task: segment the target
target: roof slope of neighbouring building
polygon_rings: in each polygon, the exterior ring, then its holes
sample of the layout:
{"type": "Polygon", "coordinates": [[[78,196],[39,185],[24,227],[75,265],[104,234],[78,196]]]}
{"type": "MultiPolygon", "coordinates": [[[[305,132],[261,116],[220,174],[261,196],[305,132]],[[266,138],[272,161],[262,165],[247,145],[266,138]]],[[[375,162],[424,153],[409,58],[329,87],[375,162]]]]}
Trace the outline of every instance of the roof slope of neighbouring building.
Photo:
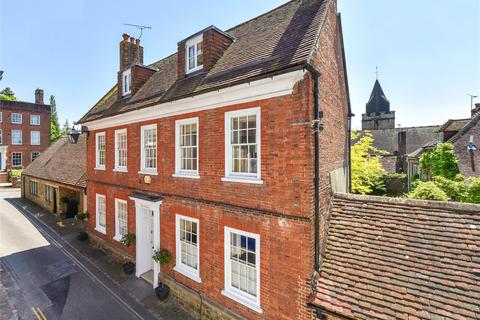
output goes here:
{"type": "Polygon", "coordinates": [[[212,68],[207,72],[203,72],[177,80],[177,53],[171,55],[149,66],[158,69],[134,96],[129,99],[118,99],[116,85],[83,116],[79,123],[83,123],[174,100],[261,78],[268,77],[275,73],[285,71],[308,62],[317,45],[319,34],[330,0],[293,0],[268,12],[225,31],[229,35],[235,39],[212,68]]]}
{"type": "Polygon", "coordinates": [[[320,277],[315,294],[310,303],[320,309],[353,319],[480,319],[480,232],[480,205],[354,195],[336,194],[333,200],[325,255],[321,264],[320,277]]]}
{"type": "Polygon", "coordinates": [[[72,143],[69,137],[63,137],[59,139],[41,154],[24,170],[24,174],[33,177],[54,182],[85,188],[86,186],[86,134],[81,134],[78,139],[77,143],[72,143]]]}

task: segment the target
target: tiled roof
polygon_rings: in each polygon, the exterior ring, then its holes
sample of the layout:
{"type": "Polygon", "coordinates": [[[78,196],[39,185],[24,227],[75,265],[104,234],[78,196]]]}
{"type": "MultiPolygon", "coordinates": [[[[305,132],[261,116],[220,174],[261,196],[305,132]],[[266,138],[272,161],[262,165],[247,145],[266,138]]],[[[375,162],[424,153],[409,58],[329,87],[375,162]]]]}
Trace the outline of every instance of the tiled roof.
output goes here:
{"type": "Polygon", "coordinates": [[[315,47],[329,0],[293,0],[275,9],[225,31],[236,39],[226,50],[218,61],[208,72],[203,72],[177,80],[177,53],[171,55],[151,65],[158,70],[129,101],[122,99],[118,100],[115,87],[91,109],[79,122],[82,123],[113,115],[118,114],[164,102],[170,101],[251,80],[263,77],[306,63],[309,59],[315,47]]]}
{"type": "Polygon", "coordinates": [[[63,137],[58,140],[42,153],[24,170],[24,174],[30,176],[50,181],[86,188],[86,134],[79,135],[77,143],[71,143],[69,137],[63,137]]]}
{"type": "Polygon", "coordinates": [[[471,119],[469,118],[465,119],[450,119],[443,124],[437,131],[438,132],[451,131],[458,131],[466,125],[471,119]]]}
{"type": "Polygon", "coordinates": [[[336,194],[333,201],[325,255],[323,259],[316,294],[310,302],[315,306],[351,319],[480,319],[480,205],[352,195],[336,194]]]}
{"type": "Polygon", "coordinates": [[[466,122],[463,127],[459,129],[459,132],[458,132],[447,141],[447,142],[452,143],[454,143],[462,136],[472,128],[477,125],[477,124],[480,120],[480,113],[477,114],[475,114],[471,119],[467,119],[470,120],[466,122]]]}

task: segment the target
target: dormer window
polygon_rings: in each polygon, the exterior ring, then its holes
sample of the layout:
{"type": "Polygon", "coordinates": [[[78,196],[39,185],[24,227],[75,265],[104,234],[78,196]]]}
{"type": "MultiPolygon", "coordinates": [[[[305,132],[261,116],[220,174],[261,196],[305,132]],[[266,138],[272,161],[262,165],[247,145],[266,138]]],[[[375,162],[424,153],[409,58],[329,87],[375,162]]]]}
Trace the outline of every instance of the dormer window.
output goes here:
{"type": "Polygon", "coordinates": [[[186,44],[186,73],[189,73],[198,70],[202,69],[203,65],[203,48],[202,50],[203,34],[196,37],[187,41],[186,44]]]}
{"type": "Polygon", "coordinates": [[[127,69],[129,70],[124,71],[122,77],[123,87],[123,96],[124,96],[131,93],[131,69],[127,69]]]}

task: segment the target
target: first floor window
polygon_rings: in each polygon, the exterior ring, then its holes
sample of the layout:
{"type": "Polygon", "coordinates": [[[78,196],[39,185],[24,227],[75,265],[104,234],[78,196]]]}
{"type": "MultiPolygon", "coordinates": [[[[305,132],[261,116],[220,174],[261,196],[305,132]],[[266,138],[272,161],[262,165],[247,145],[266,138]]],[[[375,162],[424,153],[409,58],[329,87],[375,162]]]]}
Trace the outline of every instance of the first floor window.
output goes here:
{"type": "Polygon", "coordinates": [[[102,233],[106,234],[106,199],[104,195],[99,195],[98,193],[96,196],[96,230],[102,233]]]}
{"type": "Polygon", "coordinates": [[[33,125],[40,125],[40,115],[30,115],[30,124],[33,125]]]}
{"type": "Polygon", "coordinates": [[[127,168],[127,132],[126,128],[121,130],[116,130],[115,133],[115,169],[118,170],[126,170],[127,168]]]}
{"type": "Polygon", "coordinates": [[[22,166],[22,153],[20,152],[13,152],[12,155],[12,166],[14,167],[18,167],[22,166]]]}
{"type": "Polygon", "coordinates": [[[226,177],[251,179],[260,180],[260,159],[259,155],[260,145],[260,108],[252,108],[248,109],[229,112],[225,113],[225,128],[226,134],[225,138],[226,164],[226,177]]]}
{"type": "Polygon", "coordinates": [[[12,130],[11,133],[11,141],[12,145],[22,145],[22,130],[12,130]]]}
{"type": "Polygon", "coordinates": [[[22,124],[22,114],[18,113],[12,113],[11,116],[11,123],[14,124],[22,124]]]}
{"type": "Polygon", "coordinates": [[[44,194],[45,201],[50,202],[53,200],[53,187],[49,186],[50,185],[45,185],[44,194]]]}
{"type": "Polygon", "coordinates": [[[116,230],[114,239],[119,241],[121,240],[123,236],[128,234],[128,229],[127,222],[128,218],[127,213],[127,202],[123,200],[117,199],[115,199],[115,224],[116,230]]]}
{"type": "Polygon", "coordinates": [[[189,119],[176,120],[176,174],[198,175],[198,118],[193,118],[189,119]]]}
{"type": "Polygon", "coordinates": [[[39,152],[32,152],[31,155],[31,161],[35,160],[39,155],[39,152]]]}
{"type": "Polygon", "coordinates": [[[101,132],[96,134],[96,169],[105,169],[105,157],[106,149],[105,132],[101,132]]]}
{"type": "Polygon", "coordinates": [[[225,290],[222,292],[229,297],[237,301],[258,312],[261,312],[260,305],[260,264],[260,239],[259,235],[225,227],[225,290]]]}
{"type": "Polygon", "coordinates": [[[38,182],[36,181],[30,181],[29,184],[29,190],[31,195],[38,196],[38,182]]]}
{"type": "Polygon", "coordinates": [[[31,138],[31,145],[40,145],[40,131],[32,131],[30,132],[31,138]]]}
{"type": "Polygon", "coordinates": [[[175,270],[200,283],[199,270],[199,220],[197,219],[179,215],[176,215],[176,263],[175,270]]]}
{"type": "Polygon", "coordinates": [[[157,130],[156,125],[149,125],[141,127],[141,171],[147,171],[156,172],[157,150],[157,130]]]}

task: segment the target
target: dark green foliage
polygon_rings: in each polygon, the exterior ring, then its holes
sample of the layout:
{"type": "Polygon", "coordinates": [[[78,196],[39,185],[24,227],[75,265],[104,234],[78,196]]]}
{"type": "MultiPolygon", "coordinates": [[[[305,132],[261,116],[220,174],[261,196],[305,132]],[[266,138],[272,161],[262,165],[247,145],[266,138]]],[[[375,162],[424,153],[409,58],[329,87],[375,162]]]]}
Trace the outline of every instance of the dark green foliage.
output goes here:
{"type": "Polygon", "coordinates": [[[130,234],[130,233],[123,236],[120,241],[121,243],[128,247],[129,246],[135,244],[136,240],[136,235],[134,234],[130,234]]]}
{"type": "Polygon", "coordinates": [[[6,87],[6,88],[0,91],[0,100],[3,100],[16,101],[16,98],[14,92],[8,87],[6,87]]]}
{"type": "Polygon", "coordinates": [[[424,182],[419,180],[417,187],[409,193],[407,195],[408,198],[417,199],[431,200],[444,201],[448,201],[449,199],[448,195],[433,182],[431,181],[424,182]]]}
{"type": "Polygon", "coordinates": [[[80,212],[76,214],[75,217],[76,220],[80,220],[83,221],[87,219],[88,215],[88,213],[80,213],[80,212]]]}
{"type": "Polygon", "coordinates": [[[51,130],[50,139],[51,142],[55,142],[58,138],[60,138],[62,133],[61,132],[58,117],[56,106],[56,103],[55,96],[51,95],[50,97],[51,113],[51,119],[50,126],[51,130]]]}
{"type": "Polygon", "coordinates": [[[389,173],[384,176],[385,185],[386,189],[386,194],[389,196],[397,197],[403,195],[406,190],[407,182],[407,178],[405,174],[401,173],[389,173]]]}
{"type": "Polygon", "coordinates": [[[152,258],[157,262],[161,264],[159,265],[164,265],[170,263],[172,260],[172,256],[170,252],[166,249],[161,249],[159,250],[155,250],[153,255],[152,258]]]}

